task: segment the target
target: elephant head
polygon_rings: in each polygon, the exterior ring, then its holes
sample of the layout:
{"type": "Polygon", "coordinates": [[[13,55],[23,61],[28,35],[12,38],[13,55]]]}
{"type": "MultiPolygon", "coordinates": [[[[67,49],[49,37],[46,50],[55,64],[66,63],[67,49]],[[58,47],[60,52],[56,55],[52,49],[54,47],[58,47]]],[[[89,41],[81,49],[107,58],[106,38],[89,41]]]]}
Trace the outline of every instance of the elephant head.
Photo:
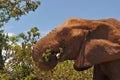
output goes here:
{"type": "MultiPolygon", "coordinates": [[[[112,39],[107,36],[109,35],[111,30],[115,29],[115,28],[103,22],[97,21],[87,20],[75,18],[68,20],[58,27],[56,28],[44,37],[37,42],[34,47],[34,50],[33,59],[35,62],[36,66],[38,66],[41,70],[45,70],[45,71],[53,69],[57,64],[59,62],[61,62],[67,60],[73,60],[75,61],[74,68],[77,70],[84,70],[92,66],[94,63],[90,64],[91,60],[91,58],[89,63],[89,61],[84,61],[85,46],[86,46],[89,41],[90,43],[90,39],[106,39],[104,40],[110,39],[112,39]],[[101,31],[101,25],[103,29],[104,28],[101,35],[99,35],[100,33],[99,28],[101,31]],[[104,30],[108,30],[106,31],[104,33],[104,30]],[[98,32],[95,31],[98,29],[98,32]],[[104,27],[105,25],[105,29],[104,27]],[[97,35],[99,36],[96,36],[97,35]]],[[[89,51],[86,53],[88,56],[89,51]]],[[[85,57],[89,59],[89,56],[85,57]]],[[[109,61],[109,60],[110,59],[106,60],[109,61]]],[[[120,56],[119,57],[120,59],[120,56]]],[[[97,62],[96,63],[97,65],[97,62]]]]}

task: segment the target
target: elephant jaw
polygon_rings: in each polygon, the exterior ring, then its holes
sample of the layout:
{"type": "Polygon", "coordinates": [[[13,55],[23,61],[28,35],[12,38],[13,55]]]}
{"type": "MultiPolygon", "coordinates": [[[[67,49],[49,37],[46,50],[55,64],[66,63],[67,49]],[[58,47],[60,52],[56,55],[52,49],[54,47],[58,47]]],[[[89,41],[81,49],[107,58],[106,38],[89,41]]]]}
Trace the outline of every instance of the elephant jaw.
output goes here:
{"type": "Polygon", "coordinates": [[[73,66],[76,71],[83,71],[88,69],[93,66],[78,66],[75,62],[73,66]]]}

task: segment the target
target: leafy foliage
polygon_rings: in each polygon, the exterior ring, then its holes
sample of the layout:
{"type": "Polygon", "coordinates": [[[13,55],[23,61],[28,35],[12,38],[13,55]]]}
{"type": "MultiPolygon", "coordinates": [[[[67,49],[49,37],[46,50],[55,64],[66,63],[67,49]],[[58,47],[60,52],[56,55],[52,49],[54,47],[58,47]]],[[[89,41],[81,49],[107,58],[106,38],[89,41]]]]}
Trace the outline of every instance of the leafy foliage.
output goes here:
{"type": "Polygon", "coordinates": [[[44,72],[37,70],[38,71],[34,70],[36,71],[36,75],[37,75],[39,80],[92,80],[92,75],[93,77],[92,71],[93,73],[93,68],[91,68],[85,71],[79,72],[75,71],[73,67],[74,62],[72,61],[66,61],[62,63],[59,63],[53,70],[48,72],[44,72]]]}
{"type": "Polygon", "coordinates": [[[23,15],[24,15],[30,11],[36,11],[34,10],[38,8],[37,7],[40,5],[40,1],[38,0],[0,0],[0,26],[4,25],[2,24],[4,23],[11,19],[11,18],[15,18],[17,20],[23,15]]]}
{"type": "Polygon", "coordinates": [[[27,34],[21,33],[17,36],[13,36],[9,38],[9,41],[11,41],[11,43],[8,49],[10,52],[10,53],[6,55],[10,55],[8,56],[12,55],[11,60],[10,57],[6,63],[5,68],[4,67],[5,71],[2,73],[8,73],[1,76],[7,75],[9,75],[12,77],[8,77],[8,79],[7,80],[11,79],[14,80],[28,80],[25,78],[29,78],[27,79],[29,80],[35,77],[33,73],[34,73],[34,68],[32,64],[33,64],[32,58],[32,54],[33,46],[38,38],[39,38],[40,34],[38,31],[39,29],[36,27],[32,28],[31,30],[29,30],[27,34]]]}
{"type": "MultiPolygon", "coordinates": [[[[5,55],[3,58],[2,53],[3,48],[4,50],[6,49],[7,51],[9,46],[11,45],[8,45],[7,41],[8,43],[8,36],[4,34],[4,30],[2,28],[4,24],[5,23],[7,22],[12,18],[16,19],[14,20],[19,20],[19,19],[21,16],[26,14],[31,11],[35,11],[38,7],[40,5],[40,1],[38,0],[0,0],[0,71],[3,70],[5,59],[6,61],[6,58],[10,57],[8,56],[6,57],[5,55]]],[[[15,38],[16,37],[11,38],[14,40],[15,38]]]]}

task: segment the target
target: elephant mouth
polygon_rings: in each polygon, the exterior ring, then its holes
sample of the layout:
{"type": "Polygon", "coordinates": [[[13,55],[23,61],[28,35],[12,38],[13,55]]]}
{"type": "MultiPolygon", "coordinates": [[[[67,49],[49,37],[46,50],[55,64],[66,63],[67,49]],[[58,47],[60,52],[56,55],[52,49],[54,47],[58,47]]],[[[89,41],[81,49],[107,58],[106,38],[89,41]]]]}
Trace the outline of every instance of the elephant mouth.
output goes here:
{"type": "Polygon", "coordinates": [[[42,55],[41,60],[40,58],[39,62],[46,62],[44,63],[50,62],[55,59],[58,60],[60,59],[63,53],[63,48],[59,48],[59,50],[55,51],[50,49],[46,49],[44,53],[42,55]]]}
{"type": "Polygon", "coordinates": [[[63,53],[63,48],[59,48],[59,50],[58,51],[54,51],[50,49],[46,49],[44,53],[43,53],[41,58],[39,60],[37,64],[37,65],[41,71],[42,70],[47,71],[53,69],[57,64],[63,53]]]}

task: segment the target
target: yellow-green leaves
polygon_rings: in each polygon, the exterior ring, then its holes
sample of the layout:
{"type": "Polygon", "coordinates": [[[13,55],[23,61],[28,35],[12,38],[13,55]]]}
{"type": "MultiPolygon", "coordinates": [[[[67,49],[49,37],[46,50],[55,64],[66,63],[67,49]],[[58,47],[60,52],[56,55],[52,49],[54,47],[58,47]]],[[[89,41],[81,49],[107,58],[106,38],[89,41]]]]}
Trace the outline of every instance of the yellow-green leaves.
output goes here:
{"type": "Polygon", "coordinates": [[[49,57],[51,54],[51,49],[46,49],[46,50],[42,55],[42,60],[39,61],[45,62],[49,62],[49,57]]]}
{"type": "Polygon", "coordinates": [[[63,54],[63,48],[59,48],[61,54],[62,52],[63,54]]]}
{"type": "Polygon", "coordinates": [[[60,59],[60,57],[63,52],[63,48],[59,48],[59,50],[60,52],[56,54],[57,59],[60,59]]]}

